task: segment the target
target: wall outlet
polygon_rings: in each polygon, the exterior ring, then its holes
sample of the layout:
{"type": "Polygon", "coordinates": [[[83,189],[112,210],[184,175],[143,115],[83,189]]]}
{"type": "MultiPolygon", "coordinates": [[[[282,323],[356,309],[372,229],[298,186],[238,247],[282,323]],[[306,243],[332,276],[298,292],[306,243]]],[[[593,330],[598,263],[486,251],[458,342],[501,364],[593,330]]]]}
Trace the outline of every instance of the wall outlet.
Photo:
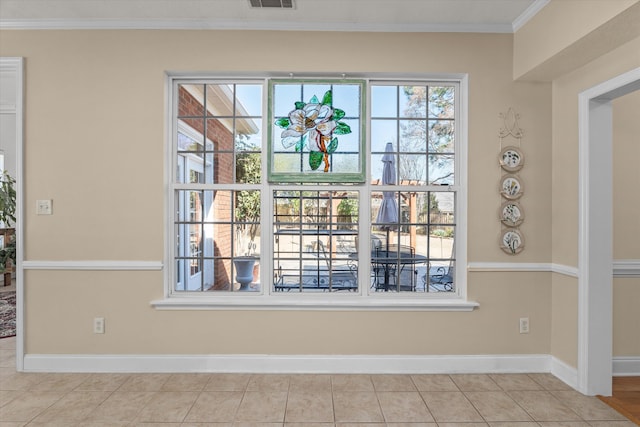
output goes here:
{"type": "Polygon", "coordinates": [[[105,332],[105,319],[102,317],[96,317],[95,319],[94,317],[93,330],[94,334],[104,334],[105,332]]]}
{"type": "Polygon", "coordinates": [[[38,200],[37,199],[36,204],[37,215],[52,215],[52,200],[38,200]]]}
{"type": "Polygon", "coordinates": [[[525,334],[529,333],[530,329],[529,319],[530,318],[526,317],[524,318],[520,318],[519,321],[519,328],[520,334],[525,334]]]}

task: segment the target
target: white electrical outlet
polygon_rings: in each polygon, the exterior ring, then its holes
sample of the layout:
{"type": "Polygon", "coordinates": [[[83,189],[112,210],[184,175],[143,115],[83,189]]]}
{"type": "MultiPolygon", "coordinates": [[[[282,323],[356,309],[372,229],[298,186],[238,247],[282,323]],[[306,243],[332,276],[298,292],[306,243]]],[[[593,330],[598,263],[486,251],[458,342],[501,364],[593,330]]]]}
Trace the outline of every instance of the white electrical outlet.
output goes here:
{"type": "Polygon", "coordinates": [[[94,318],[93,330],[94,334],[104,334],[105,332],[105,319],[102,317],[98,317],[94,318]]]}
{"type": "Polygon", "coordinates": [[[530,328],[529,319],[528,317],[524,318],[520,318],[519,321],[519,329],[521,334],[525,334],[529,333],[530,328]]]}
{"type": "Polygon", "coordinates": [[[37,200],[36,203],[37,215],[52,215],[52,200],[48,199],[50,200],[37,200]]]}

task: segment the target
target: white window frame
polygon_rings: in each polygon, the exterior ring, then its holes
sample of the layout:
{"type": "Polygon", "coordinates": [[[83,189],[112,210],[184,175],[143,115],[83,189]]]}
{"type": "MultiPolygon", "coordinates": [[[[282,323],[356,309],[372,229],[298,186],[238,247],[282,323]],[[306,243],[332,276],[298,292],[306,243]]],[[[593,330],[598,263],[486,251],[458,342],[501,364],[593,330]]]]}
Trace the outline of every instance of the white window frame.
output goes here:
{"type": "MultiPolygon", "coordinates": [[[[370,277],[370,263],[360,262],[358,267],[359,287],[357,292],[336,292],[316,293],[294,292],[275,292],[272,283],[272,257],[263,257],[260,281],[262,285],[259,292],[174,292],[175,281],[174,242],[174,192],[185,185],[174,182],[177,123],[174,108],[176,100],[178,82],[204,84],[214,80],[229,80],[240,83],[263,83],[263,127],[266,123],[268,79],[272,76],[224,75],[194,75],[179,73],[167,73],[166,78],[166,99],[165,188],[166,192],[165,229],[164,298],[150,302],[157,309],[198,309],[235,310],[240,309],[263,310],[319,310],[464,311],[471,311],[480,304],[467,299],[467,204],[468,76],[464,74],[434,75],[413,75],[357,76],[367,80],[367,103],[370,104],[370,86],[372,82],[383,82],[441,84],[456,84],[456,116],[455,184],[448,188],[456,192],[456,291],[451,293],[371,292],[365,281],[370,277]]],[[[272,190],[292,187],[285,185],[275,185],[267,183],[265,178],[261,184],[254,185],[240,184],[225,184],[226,190],[257,189],[261,190],[262,214],[260,226],[264,236],[270,236],[273,228],[273,218],[267,214],[273,212],[272,190]]],[[[370,218],[369,190],[377,191],[366,184],[362,186],[349,186],[350,190],[360,191],[360,218],[370,218]]],[[[273,254],[273,238],[261,238],[260,254],[273,254]]],[[[359,242],[359,253],[370,253],[370,240],[361,238],[359,242]]],[[[262,161],[265,166],[267,158],[266,139],[268,132],[263,131],[262,161]]],[[[367,104],[367,147],[369,147],[370,106],[367,104]]],[[[369,225],[361,225],[360,233],[370,233],[369,225]]],[[[367,161],[366,176],[370,177],[370,166],[367,161]]],[[[315,186],[313,190],[322,190],[324,186],[315,186]]],[[[325,189],[336,189],[335,184],[325,189]]],[[[429,187],[419,188],[428,192],[429,187]]]]}

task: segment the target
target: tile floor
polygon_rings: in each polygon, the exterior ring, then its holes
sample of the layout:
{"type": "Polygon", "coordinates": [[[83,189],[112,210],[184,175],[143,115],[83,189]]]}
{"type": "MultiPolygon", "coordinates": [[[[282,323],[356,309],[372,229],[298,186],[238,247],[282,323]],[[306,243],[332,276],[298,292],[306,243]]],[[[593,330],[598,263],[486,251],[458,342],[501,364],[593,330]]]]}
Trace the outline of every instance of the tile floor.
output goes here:
{"type": "Polygon", "coordinates": [[[636,426],[597,398],[582,396],[550,374],[448,375],[274,375],[240,374],[89,374],[17,373],[14,368],[15,338],[0,339],[0,427],[19,426],[128,426],[224,426],[347,427],[394,426],[471,427],[495,426],[504,427],[631,427],[636,426]]]}

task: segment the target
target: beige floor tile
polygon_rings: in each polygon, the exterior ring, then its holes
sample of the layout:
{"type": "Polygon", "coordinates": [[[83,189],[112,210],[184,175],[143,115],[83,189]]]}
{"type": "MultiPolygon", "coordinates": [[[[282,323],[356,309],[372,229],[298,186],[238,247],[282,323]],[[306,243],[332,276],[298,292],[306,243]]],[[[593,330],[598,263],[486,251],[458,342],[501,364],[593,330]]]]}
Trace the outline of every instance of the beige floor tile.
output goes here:
{"type": "MultiPolygon", "coordinates": [[[[235,425],[231,422],[225,423],[196,423],[186,422],[179,425],[182,427],[232,427],[235,425]]],[[[238,425],[237,423],[236,426],[238,425]]]]}
{"type": "Polygon", "coordinates": [[[119,391],[114,392],[87,417],[86,421],[97,422],[110,422],[133,421],[155,394],[154,392],[137,392],[119,391]]]}
{"type": "Polygon", "coordinates": [[[339,422],[334,424],[337,427],[386,427],[386,423],[382,422],[378,423],[364,422],[339,422]]]}
{"type": "Polygon", "coordinates": [[[90,374],[60,373],[48,373],[44,374],[41,374],[41,379],[29,389],[33,391],[56,391],[58,392],[71,391],[77,387],[88,378],[90,374]]]}
{"type": "Polygon", "coordinates": [[[160,391],[202,391],[209,381],[211,376],[210,374],[202,373],[188,373],[186,374],[172,374],[162,386],[160,391]]]}
{"type": "Polygon", "coordinates": [[[200,422],[233,422],[241,402],[243,396],[243,392],[237,391],[214,391],[210,392],[206,391],[200,393],[184,421],[193,423],[200,422]]]}
{"type": "Polygon", "coordinates": [[[462,392],[420,392],[430,412],[438,424],[442,422],[480,422],[484,421],[478,412],[462,392]]]}
{"type": "Polygon", "coordinates": [[[588,424],[592,427],[636,427],[638,426],[634,423],[628,420],[622,421],[623,420],[619,421],[590,421],[588,424]]]}
{"type": "Polygon", "coordinates": [[[15,371],[15,369],[11,369],[11,372],[0,372],[0,390],[30,390],[42,379],[41,375],[32,373],[20,373],[15,371]]]}
{"type": "Polygon", "coordinates": [[[553,390],[573,390],[570,386],[551,374],[545,373],[534,373],[532,374],[528,374],[528,376],[542,386],[546,390],[552,391],[553,390]]]}
{"type": "Polygon", "coordinates": [[[120,387],[129,379],[130,375],[128,374],[117,374],[119,373],[110,374],[99,373],[91,375],[77,387],[73,390],[78,391],[115,391],[120,387]]]}
{"type": "MultiPolygon", "coordinates": [[[[414,422],[398,423],[388,422],[387,424],[386,422],[386,427],[437,427],[438,425],[437,423],[433,422],[432,423],[428,422],[414,422]]],[[[483,427],[476,424],[474,427],[483,427]]]]}
{"type": "Polygon", "coordinates": [[[496,422],[489,422],[489,426],[492,427],[539,427],[539,424],[535,422],[531,421],[524,422],[514,421],[500,421],[496,422]]]}
{"type": "Polygon", "coordinates": [[[17,398],[19,398],[25,394],[25,392],[14,390],[0,390],[0,407],[1,407],[7,404],[13,400],[17,398]]]}
{"type": "Polygon", "coordinates": [[[257,375],[253,375],[247,385],[247,391],[281,391],[288,392],[290,380],[290,375],[270,374],[261,374],[257,375]]]}
{"type": "Polygon", "coordinates": [[[456,374],[450,376],[451,378],[461,391],[501,391],[501,388],[493,381],[489,375],[481,374],[456,374]]]}
{"type": "Polygon", "coordinates": [[[334,418],[333,399],[330,391],[319,391],[317,392],[309,391],[303,392],[289,392],[286,408],[285,418],[285,422],[333,422],[334,418]]]}
{"type": "Polygon", "coordinates": [[[151,392],[160,391],[165,382],[170,378],[170,374],[159,374],[154,373],[150,374],[135,374],[130,376],[121,386],[117,391],[135,391],[140,392],[147,391],[151,392]]]}
{"type": "Polygon", "coordinates": [[[334,423],[332,421],[331,423],[313,422],[308,423],[304,422],[285,422],[283,427],[334,427],[334,423]]]}
{"type": "Polygon", "coordinates": [[[437,427],[487,427],[488,425],[487,423],[483,422],[441,422],[437,423],[437,427]]]}
{"type": "Polygon", "coordinates": [[[211,374],[208,383],[204,386],[204,391],[245,391],[247,387],[248,383],[252,376],[251,374],[226,374],[211,374]]]}
{"type": "Polygon", "coordinates": [[[435,421],[428,409],[421,396],[418,392],[377,392],[378,399],[382,410],[385,421],[390,422],[435,422],[435,421]]]}
{"type": "Polygon", "coordinates": [[[182,422],[192,407],[198,396],[199,392],[188,392],[182,391],[172,392],[159,392],[154,395],[137,416],[136,421],[141,422],[182,422]]]}
{"type": "Polygon", "coordinates": [[[504,392],[466,392],[465,395],[486,421],[533,421],[526,411],[521,408],[517,403],[504,392]]]}
{"type": "Polygon", "coordinates": [[[15,351],[16,347],[16,337],[6,337],[8,338],[4,338],[0,339],[0,349],[10,349],[15,351]]]}
{"type": "Polygon", "coordinates": [[[16,359],[15,350],[11,349],[0,349],[0,367],[11,368],[15,368],[16,364],[16,359]]]}
{"type": "Polygon", "coordinates": [[[552,422],[539,422],[538,425],[542,427],[591,427],[591,425],[585,421],[554,421],[552,422]]]}
{"type": "Polygon", "coordinates": [[[571,391],[555,391],[550,392],[563,403],[574,411],[584,420],[590,421],[605,420],[628,420],[612,408],[607,405],[596,397],[583,395],[573,390],[571,391]]]}
{"type": "Polygon", "coordinates": [[[507,393],[536,421],[581,421],[580,417],[573,411],[550,393],[546,391],[512,391],[507,393]]]}
{"type": "Polygon", "coordinates": [[[327,392],[331,393],[332,389],[331,375],[304,375],[292,375],[290,378],[289,392],[327,392]]]}
{"type": "Polygon", "coordinates": [[[36,422],[78,422],[82,421],[103,402],[109,397],[110,392],[84,392],[71,392],[67,394],[35,418],[36,422]]]}
{"type": "Polygon", "coordinates": [[[20,399],[15,399],[0,408],[0,421],[5,422],[10,422],[27,421],[31,420],[63,397],[65,393],[61,392],[41,392],[36,391],[28,393],[28,398],[20,399]]]}
{"type": "Polygon", "coordinates": [[[236,416],[236,421],[249,422],[284,422],[285,411],[287,400],[287,392],[277,391],[247,391],[244,395],[236,416]]]}
{"type": "Polygon", "coordinates": [[[400,391],[418,391],[412,380],[410,375],[372,375],[371,379],[374,385],[374,389],[379,392],[400,391]]]}
{"type": "Polygon", "coordinates": [[[500,388],[506,391],[513,390],[527,391],[532,390],[543,390],[542,386],[531,378],[526,374],[491,374],[490,377],[500,388]]]}
{"type": "Polygon", "coordinates": [[[460,391],[449,375],[439,374],[428,375],[427,373],[423,375],[410,375],[416,387],[420,391],[460,391]]]}
{"type": "Polygon", "coordinates": [[[350,391],[334,391],[333,395],[334,399],[334,407],[336,422],[384,422],[384,418],[378,401],[377,396],[374,392],[350,391]]]}
{"type": "Polygon", "coordinates": [[[333,391],[374,391],[373,383],[370,375],[348,374],[343,375],[336,375],[332,376],[332,381],[333,391]]]}

